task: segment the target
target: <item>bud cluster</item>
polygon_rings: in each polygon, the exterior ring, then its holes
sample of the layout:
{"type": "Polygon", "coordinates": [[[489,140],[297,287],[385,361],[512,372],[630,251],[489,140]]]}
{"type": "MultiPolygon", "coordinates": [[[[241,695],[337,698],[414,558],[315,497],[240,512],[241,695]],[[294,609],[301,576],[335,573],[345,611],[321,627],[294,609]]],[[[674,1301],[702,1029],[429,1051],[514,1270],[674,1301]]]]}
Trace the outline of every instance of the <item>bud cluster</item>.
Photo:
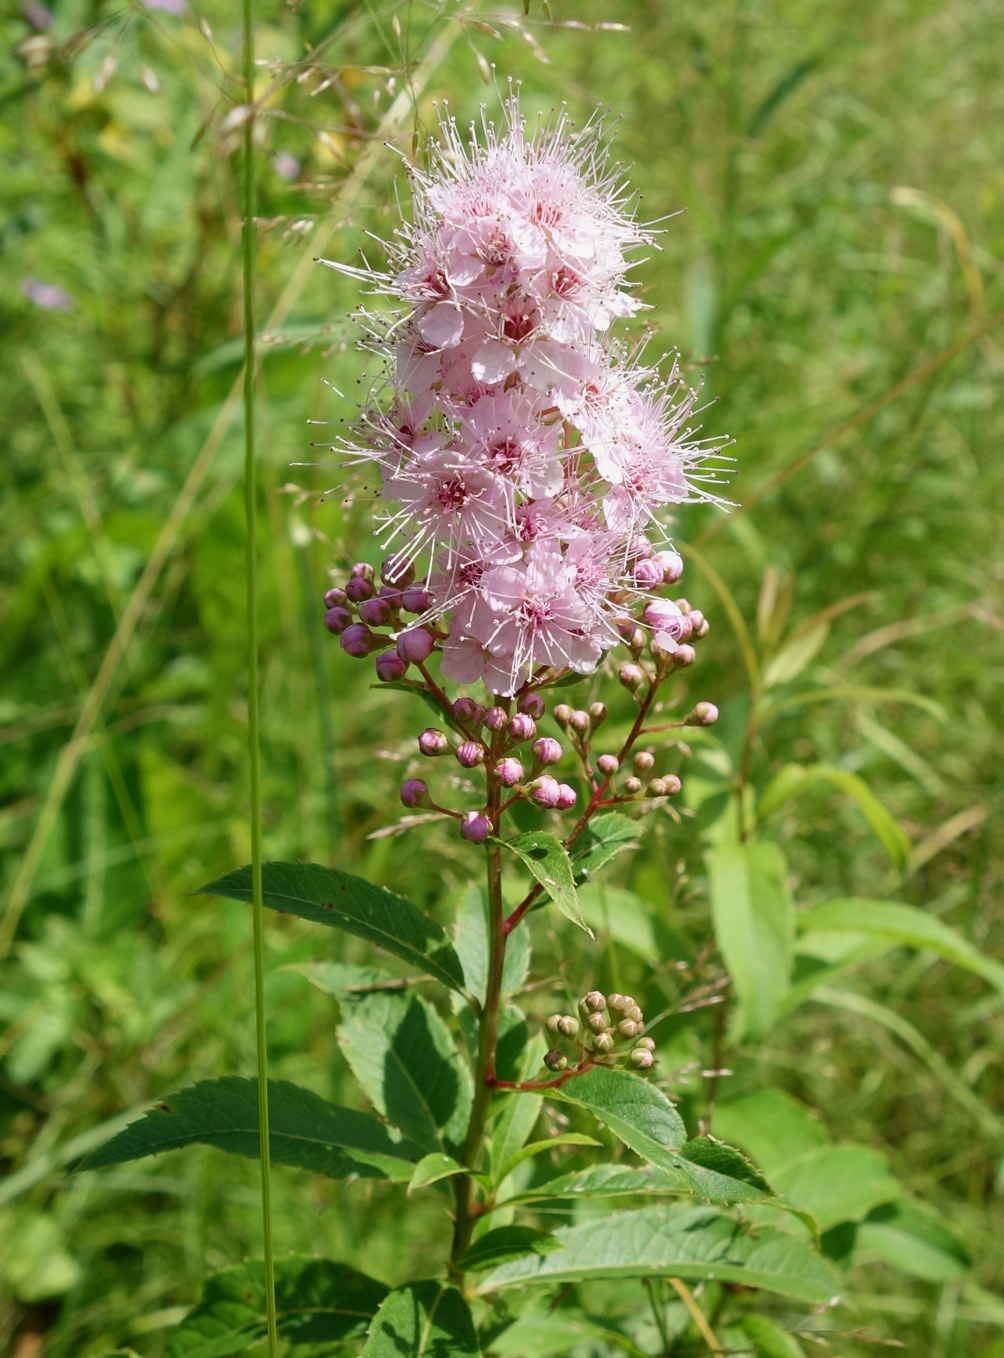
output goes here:
{"type": "MultiPolygon", "coordinates": [[[[547,1033],[575,1051],[577,1064],[589,1059],[591,1064],[607,1064],[619,1060],[640,1071],[650,1069],[654,1063],[654,1040],[644,1035],[644,1014],[633,997],[614,992],[608,995],[598,991],[590,991],[577,1002],[577,1015],[553,1014],[544,1023],[547,1033]]],[[[559,1072],[568,1068],[570,1058],[561,1046],[556,1046],[546,1053],[544,1061],[549,1070],[559,1072]]]]}

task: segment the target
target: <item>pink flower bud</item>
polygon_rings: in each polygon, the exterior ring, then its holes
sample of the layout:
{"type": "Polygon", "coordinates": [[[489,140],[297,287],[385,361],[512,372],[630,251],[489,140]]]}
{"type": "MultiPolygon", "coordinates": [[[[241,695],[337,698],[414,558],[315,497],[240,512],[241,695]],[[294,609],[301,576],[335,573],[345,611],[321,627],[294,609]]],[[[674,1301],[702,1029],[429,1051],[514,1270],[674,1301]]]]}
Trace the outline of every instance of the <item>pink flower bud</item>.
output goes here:
{"type": "Polygon", "coordinates": [[[640,774],[650,771],[654,765],[654,757],[652,753],[647,751],[640,751],[634,755],[632,762],[634,772],[640,774]]]}
{"type": "Polygon", "coordinates": [[[719,711],[713,703],[703,701],[696,704],[690,719],[692,723],[707,726],[714,724],[719,719],[719,711]]]}
{"type": "Polygon", "coordinates": [[[352,622],[352,615],[346,608],[336,606],[328,609],[325,615],[324,624],[326,629],[334,635],[340,635],[352,622]]]}
{"type": "Polygon", "coordinates": [[[371,626],[381,627],[389,623],[391,616],[391,609],[386,601],[378,597],[374,597],[364,600],[359,607],[359,616],[361,620],[371,626]]]}
{"type": "Polygon", "coordinates": [[[483,762],[485,752],[480,743],[473,741],[465,741],[457,748],[456,757],[459,763],[465,768],[473,768],[483,762]]]}
{"type": "Polygon", "coordinates": [[[565,810],[569,809],[575,805],[577,800],[577,794],[574,788],[567,784],[563,783],[559,785],[559,794],[555,809],[561,810],[565,810]]]}
{"type": "Polygon", "coordinates": [[[588,712],[581,710],[574,710],[569,719],[568,724],[572,729],[581,734],[585,734],[589,731],[590,721],[588,712]]]}
{"type": "Polygon", "coordinates": [[[497,705],[488,709],[484,718],[484,724],[490,731],[500,731],[505,727],[507,720],[507,714],[505,710],[497,705]]]}
{"type": "Polygon", "coordinates": [[[325,592],[323,601],[326,609],[344,605],[347,599],[347,594],[343,588],[334,587],[325,592]]]}
{"type": "Polygon", "coordinates": [[[651,628],[653,649],[673,653],[680,642],[690,635],[692,629],[689,620],[676,603],[664,599],[649,601],[644,610],[642,616],[644,622],[651,628]]]}
{"type": "Polygon", "coordinates": [[[468,811],[463,818],[460,829],[461,835],[467,840],[473,843],[483,843],[491,832],[491,822],[486,816],[475,811],[468,811]]]}
{"type": "Polygon", "coordinates": [[[626,688],[633,692],[637,690],[644,681],[644,673],[640,667],[636,665],[629,664],[621,667],[618,673],[619,682],[626,688]]]}
{"type": "Polygon", "coordinates": [[[495,777],[501,785],[508,788],[515,786],[523,780],[523,768],[521,762],[516,757],[508,757],[500,760],[495,767],[495,777]]]}
{"type": "Polygon", "coordinates": [[[685,615],[689,615],[692,610],[691,606],[686,598],[678,598],[675,602],[677,608],[685,615]]]}
{"type": "Polygon", "coordinates": [[[533,739],[536,733],[536,725],[534,719],[525,713],[517,713],[509,720],[509,732],[514,741],[520,742],[533,739]]]}
{"type": "Polygon", "coordinates": [[[539,763],[546,766],[558,763],[562,757],[563,752],[560,743],[555,739],[548,737],[541,737],[535,741],[532,747],[533,753],[539,763]]]}
{"type": "Polygon", "coordinates": [[[649,797],[658,798],[666,796],[668,791],[667,785],[665,780],[660,778],[651,779],[646,788],[646,792],[649,797]]]}
{"type": "Polygon", "coordinates": [[[382,563],[380,572],[382,581],[388,585],[397,586],[400,590],[414,582],[416,572],[414,562],[404,559],[396,554],[384,559],[382,563]]]}
{"type": "Polygon", "coordinates": [[[361,562],[353,565],[350,571],[350,578],[358,579],[362,579],[371,584],[376,576],[373,568],[369,563],[361,562]]]}
{"type": "Polygon", "coordinates": [[[408,662],[418,664],[424,662],[429,656],[434,648],[434,639],[431,633],[424,627],[411,627],[401,633],[397,638],[396,647],[398,654],[408,662]]]}
{"type": "Polygon", "coordinates": [[[634,1049],[630,1054],[630,1060],[632,1065],[639,1070],[648,1070],[654,1065],[654,1057],[651,1051],[639,1046],[634,1049]]]}
{"type": "Polygon", "coordinates": [[[379,590],[376,597],[385,600],[392,610],[399,610],[402,606],[402,592],[397,586],[384,585],[379,590]]]}
{"type": "Polygon", "coordinates": [[[672,796],[680,792],[682,785],[681,781],[678,776],[674,774],[667,775],[661,780],[665,786],[665,795],[672,796]]]}
{"type": "Polygon", "coordinates": [[[696,632],[703,626],[705,619],[703,612],[698,609],[691,609],[688,615],[691,625],[692,634],[696,632]]]}
{"type": "Polygon", "coordinates": [[[596,729],[606,718],[608,714],[608,709],[604,703],[598,701],[591,704],[588,710],[589,721],[591,729],[596,729]]]}
{"type": "Polygon", "coordinates": [[[682,576],[684,569],[683,559],[673,548],[656,554],[656,559],[662,568],[664,585],[670,585],[676,583],[682,576]]]}
{"type": "Polygon", "coordinates": [[[396,682],[404,677],[409,665],[393,651],[385,650],[378,655],[375,662],[375,667],[378,679],[382,682],[396,682]]]}
{"type": "Polygon", "coordinates": [[[634,583],[637,588],[643,590],[651,590],[659,588],[663,582],[663,571],[659,561],[653,558],[636,562],[633,572],[634,583]]]}
{"type": "Polygon", "coordinates": [[[567,1068],[568,1064],[568,1059],[563,1052],[557,1049],[547,1051],[543,1059],[544,1065],[550,1070],[554,1072],[560,1072],[567,1068]]]}
{"type": "Polygon", "coordinates": [[[353,576],[346,584],[346,595],[352,602],[359,603],[372,597],[374,590],[371,582],[360,576],[353,576]]]}
{"type": "Polygon", "coordinates": [[[636,777],[629,777],[624,784],[624,790],[627,795],[634,796],[641,792],[642,786],[640,780],[636,777]]]}
{"type": "Polygon", "coordinates": [[[545,703],[543,698],[539,693],[531,692],[521,696],[518,702],[518,711],[538,720],[545,714],[545,703]]]}
{"type": "Polygon", "coordinates": [[[703,639],[708,633],[710,629],[710,625],[707,619],[702,617],[701,623],[692,633],[693,639],[703,639]]]}
{"type": "Polygon", "coordinates": [[[689,645],[680,645],[673,654],[673,663],[676,668],[683,668],[688,667],[693,664],[696,658],[696,653],[693,647],[689,645]]]}
{"type": "Polygon", "coordinates": [[[418,583],[413,583],[406,586],[402,591],[402,606],[404,611],[414,614],[424,613],[430,605],[430,599],[424,584],[418,583]]]}
{"type": "Polygon", "coordinates": [[[548,775],[543,775],[532,783],[530,789],[531,800],[541,807],[550,808],[556,807],[560,798],[560,786],[556,779],[548,775]]]}
{"type": "Polygon", "coordinates": [[[457,721],[469,724],[473,722],[480,724],[480,720],[484,713],[484,709],[477,703],[466,696],[455,700],[452,706],[452,714],[457,721]]]}
{"type": "Polygon", "coordinates": [[[363,623],[354,623],[343,630],[340,635],[340,647],[349,655],[355,658],[362,658],[368,655],[372,649],[375,639],[369,628],[363,623]]]}
{"type": "Polygon", "coordinates": [[[563,728],[567,727],[571,719],[572,714],[572,710],[570,706],[566,704],[559,704],[554,707],[552,715],[557,724],[563,728]]]}
{"type": "Polygon", "coordinates": [[[400,789],[400,799],[406,807],[415,808],[429,805],[429,788],[423,779],[411,778],[403,782],[400,789]]]}
{"type": "Polygon", "coordinates": [[[418,737],[418,743],[420,751],[423,755],[430,757],[439,756],[445,754],[449,751],[449,743],[445,733],[435,728],[425,728],[418,737]]]}
{"type": "Polygon", "coordinates": [[[598,758],[597,763],[600,772],[607,778],[612,777],[619,770],[619,761],[615,755],[611,754],[603,754],[598,758]]]}

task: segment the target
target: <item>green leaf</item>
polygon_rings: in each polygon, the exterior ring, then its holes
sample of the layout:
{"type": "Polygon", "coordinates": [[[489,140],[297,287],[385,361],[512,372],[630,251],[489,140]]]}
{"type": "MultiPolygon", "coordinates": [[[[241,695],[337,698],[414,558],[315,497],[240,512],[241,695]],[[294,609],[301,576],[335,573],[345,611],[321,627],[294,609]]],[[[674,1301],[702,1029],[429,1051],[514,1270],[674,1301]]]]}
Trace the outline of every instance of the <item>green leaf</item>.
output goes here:
{"type": "Polygon", "coordinates": [[[524,1225],[506,1225],[487,1232],[473,1243],[458,1262],[457,1268],[464,1271],[482,1271],[528,1254],[543,1255],[563,1249],[561,1242],[551,1233],[524,1225]]]}
{"type": "MultiPolygon", "coordinates": [[[[459,905],[453,931],[454,947],[461,962],[467,989],[483,1005],[486,991],[489,947],[486,893],[478,886],[472,886],[464,894],[459,905]]],[[[530,930],[517,928],[507,939],[502,981],[503,995],[510,995],[522,985],[529,971],[530,959],[530,930]]]]}
{"type": "Polygon", "coordinates": [[[828,1140],[826,1130],[809,1109],[781,1090],[763,1089],[716,1105],[714,1117],[715,1130],[726,1139],[743,1147],[772,1177],[778,1168],[824,1146],[828,1140]]]}
{"type": "MultiPolygon", "coordinates": [[[[275,1294],[279,1337],[296,1344],[335,1343],[361,1333],[389,1292],[385,1286],[350,1267],[324,1259],[288,1256],[275,1261],[275,1294]]],[[[247,1351],[261,1341],[266,1334],[264,1265],[257,1260],[209,1277],[200,1301],[170,1336],[164,1358],[222,1358],[247,1351]]]]}
{"type": "Polygon", "coordinates": [[[736,1149],[710,1137],[699,1137],[688,1141],[677,1156],[676,1167],[695,1193],[708,1201],[722,1204],[758,1201],[773,1194],[771,1186],[756,1166],[736,1149]]]}
{"type": "Polygon", "coordinates": [[[414,1191],[458,1174],[468,1173],[467,1169],[454,1158],[442,1152],[432,1152],[422,1158],[416,1166],[407,1188],[408,1196],[414,1191]]]}
{"type": "Polygon", "coordinates": [[[589,879],[618,854],[637,847],[641,827],[637,822],[615,811],[594,816],[572,850],[572,863],[577,883],[589,879]]]}
{"type": "Polygon", "coordinates": [[[425,704],[436,720],[437,725],[443,724],[448,726],[464,739],[469,739],[468,731],[448,712],[425,686],[407,681],[389,681],[371,685],[374,690],[385,692],[389,690],[412,694],[425,704]]]}
{"type": "Polygon", "coordinates": [[[875,1256],[905,1273],[931,1282],[944,1283],[963,1277],[969,1272],[971,1262],[963,1243],[932,1210],[914,1200],[903,1198],[875,1208],[859,1225],[856,1232],[856,1248],[875,1256]]]}
{"type": "Polygon", "coordinates": [[[648,1165],[635,1167],[616,1164],[603,1164],[560,1176],[526,1191],[507,1201],[535,1200],[542,1197],[555,1198],[594,1198],[645,1195],[670,1195],[690,1191],[675,1169],[671,1171],[648,1165]]]}
{"type": "Polygon", "coordinates": [[[602,1144],[594,1138],[578,1133],[567,1133],[531,1143],[523,1147],[502,1164],[498,1176],[501,1181],[524,1161],[562,1146],[597,1146],[602,1144]]]}
{"type": "Polygon", "coordinates": [[[758,815],[761,819],[794,797],[813,787],[821,781],[828,782],[851,797],[856,803],[872,831],[897,869],[901,870],[905,867],[910,848],[909,839],[896,820],[859,775],[834,765],[818,764],[810,766],[788,765],[779,772],[764,792],[758,802],[758,815]]]}
{"type": "Polygon", "coordinates": [[[823,1232],[842,1222],[859,1220],[876,1206],[902,1196],[902,1187],[891,1171],[885,1156],[867,1147],[848,1145],[822,1147],[809,1153],[774,1172],[772,1176],[776,1191],[786,1197],[794,1206],[812,1213],[823,1232]]]}
{"type": "Polygon", "coordinates": [[[711,905],[717,943],[733,981],[736,995],[730,1033],[735,1041],[747,1034],[752,1039],[762,1038],[779,1015],[791,974],[794,910],[785,880],[786,864],[778,846],[765,842],[738,843],[725,842],[714,845],[708,853],[711,905]]]}
{"type": "Polygon", "coordinates": [[[507,1201],[535,1201],[541,1198],[575,1198],[695,1194],[717,1205],[765,1201],[773,1191],[754,1165],[734,1149],[706,1138],[697,1138],[669,1158],[672,1168],[628,1167],[614,1164],[596,1166],[551,1180],[507,1201]]]}
{"type": "Polygon", "coordinates": [[[828,622],[823,621],[804,631],[797,633],[782,646],[766,665],[763,676],[763,683],[765,690],[787,682],[797,676],[816,655],[824,643],[830,630],[828,622]]]}
{"type": "Polygon", "coordinates": [[[1004,965],[984,955],[970,942],[935,916],[915,907],[900,903],[867,899],[843,898],[823,903],[799,915],[797,921],[799,932],[844,933],[884,938],[896,943],[932,952],[957,965],[982,977],[1004,994],[1004,965]]]}
{"type": "Polygon", "coordinates": [[[457,1288],[433,1281],[422,1281],[399,1288],[390,1293],[375,1316],[359,1358],[480,1358],[481,1352],[470,1310],[457,1288]]]}
{"type": "Polygon", "coordinates": [[[765,129],[774,114],[780,106],[814,70],[820,61],[820,54],[815,54],[800,61],[785,73],[755,110],[747,126],[746,135],[750,139],[758,137],[765,129]]]}
{"type": "Polygon", "coordinates": [[[550,1092],[551,1097],[583,1107],[607,1125],[620,1140],[655,1165],[671,1170],[676,1167],[675,1151],[686,1141],[685,1127],[674,1106],[658,1088],[643,1078],[627,1071],[598,1066],[550,1092]]]}
{"type": "Polygon", "coordinates": [[[550,1304],[540,1303],[528,1307],[500,1332],[495,1331],[485,1351],[506,1358],[517,1355],[521,1358],[546,1358],[553,1353],[564,1357],[571,1352],[605,1353],[624,1352],[635,1358],[647,1358],[647,1354],[611,1324],[607,1324],[563,1304],[557,1311],[550,1304]]]}
{"type": "Polygon", "coordinates": [[[758,1225],[755,1234],[747,1234],[736,1220],[711,1208],[688,1209],[672,1204],[659,1204],[608,1216],[555,1232],[564,1250],[543,1257],[533,1256],[503,1265],[481,1281],[477,1290],[485,1293],[529,1283],[548,1284],[668,1274],[685,1279],[735,1283],[792,1296],[813,1305],[828,1303],[840,1290],[830,1266],[806,1243],[773,1228],[758,1225]]]}
{"type": "Polygon", "coordinates": [[[517,855],[565,916],[592,937],[592,933],[582,916],[577,897],[571,862],[567,850],[554,835],[541,831],[530,831],[508,841],[495,841],[517,855]]]}
{"type": "MultiPolygon", "coordinates": [[[[408,1181],[421,1152],[417,1146],[394,1139],[386,1127],[370,1115],[328,1103],[311,1092],[286,1081],[269,1081],[270,1156],[273,1162],[301,1167],[339,1178],[354,1176],[408,1181]]],[[[259,1158],[258,1081],[237,1076],[197,1083],[170,1096],[85,1158],[80,1169],[97,1169],[201,1142],[228,1152],[259,1158]]]]}
{"type": "Polygon", "coordinates": [[[743,1317],[742,1324],[743,1333],[752,1341],[757,1358],[805,1358],[803,1349],[793,1336],[780,1328],[775,1322],[764,1316],[751,1314],[743,1317]]]}
{"type": "Polygon", "coordinates": [[[346,995],[361,994],[380,989],[405,989],[409,983],[407,979],[392,978],[386,973],[376,969],[338,962],[319,961],[291,965],[288,969],[300,973],[319,989],[337,997],[346,995]]]}
{"type": "Polygon", "coordinates": [[[418,995],[376,991],[364,998],[343,1001],[343,1020],[339,1028],[339,1046],[363,1088],[378,1111],[425,1151],[456,1149],[462,1141],[469,1116],[473,1092],[472,1078],[437,1010],[418,995]]]}
{"type": "MultiPolygon", "coordinates": [[[[460,961],[441,927],[405,899],[342,871],[313,864],[266,863],[263,868],[264,904],[270,908],[342,930],[375,944],[462,994],[466,988],[460,961]]],[[[250,867],[239,869],[203,887],[201,892],[247,902],[252,900],[250,867]]]]}

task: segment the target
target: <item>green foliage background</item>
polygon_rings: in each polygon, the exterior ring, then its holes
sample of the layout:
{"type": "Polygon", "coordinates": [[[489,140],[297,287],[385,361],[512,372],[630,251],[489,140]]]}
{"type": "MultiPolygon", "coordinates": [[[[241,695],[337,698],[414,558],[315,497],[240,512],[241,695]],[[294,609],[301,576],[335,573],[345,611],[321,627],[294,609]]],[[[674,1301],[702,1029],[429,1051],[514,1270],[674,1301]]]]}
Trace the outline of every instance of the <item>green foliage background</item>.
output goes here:
{"type": "MultiPolygon", "coordinates": [[[[377,552],[368,535],[368,503],[342,503],[343,473],[309,450],[307,421],[346,418],[356,376],[354,287],[309,262],[318,253],[353,262],[366,236],[391,228],[399,158],[432,127],[437,97],[465,119],[486,99],[485,61],[520,80],[529,113],[565,99],[579,118],[601,101],[621,116],[617,142],[649,219],[667,217],[661,251],[638,269],[658,350],[676,344],[716,400],[706,425],[736,437],[738,513],[687,510],[677,538],[694,546],[685,591],[713,622],[689,689],[722,709],[715,735],[674,756],[686,783],[678,816],[658,813],[642,850],[591,903],[601,941],[585,948],[552,916],[533,917],[537,972],[556,981],[524,1002],[536,1014],[594,982],[646,990],[653,1014],[677,993],[674,963],[695,960],[710,937],[708,849],[728,837],[738,800],[783,853],[798,911],[841,897],[903,901],[945,921],[990,957],[1001,948],[1001,339],[1004,160],[999,73],[1000,15],[978,0],[881,0],[866,10],[853,3],[554,0],[550,14],[452,3],[258,5],[261,88],[259,299],[266,337],[261,382],[266,851],[270,857],[331,862],[402,891],[448,924],[470,871],[469,850],[442,829],[383,838],[422,713],[372,687],[368,666],[347,662],[320,626],[328,569],[377,552]],[[294,183],[277,173],[279,151],[301,162],[294,183]]],[[[250,922],[244,907],[190,894],[248,856],[240,418],[233,392],[240,373],[235,10],[214,2],[184,14],[67,0],[44,32],[8,12],[0,77],[3,492],[0,834],[6,865],[0,1020],[0,1342],[19,1355],[158,1354],[207,1273],[259,1252],[257,1167],[207,1150],[71,1178],[67,1166],[158,1096],[205,1077],[253,1071],[250,922]],[[45,310],[23,290],[26,279],[64,288],[70,310],[45,310]]],[[[971,1266],[902,1272],[838,1211],[827,1249],[846,1264],[857,1310],[819,1319],[835,1353],[861,1355],[888,1341],[936,1358],[1002,1354],[1002,997],[978,977],[928,952],[865,942],[859,929],[818,988],[821,953],[802,955],[773,1010],[730,1049],[719,1101],[774,1087],[817,1109],[833,1140],[882,1151],[902,1185],[949,1224],[971,1266]]],[[[278,1246],[343,1259],[388,1282],[419,1276],[441,1260],[446,1218],[437,1198],[416,1196],[403,1216],[388,1185],[337,1184],[278,1169],[275,1182],[278,1246]]],[[[272,1071],[346,1103],[357,1098],[333,1039],[334,1005],[295,968],[334,951],[304,924],[269,919],[269,1001],[272,1071]]],[[[716,1028],[708,1013],[660,1030],[659,1071],[694,1123],[706,1099],[716,1028]]],[[[607,1285],[613,1314],[628,1293],[607,1285]]],[[[673,1353],[702,1351],[693,1333],[673,1353]]]]}

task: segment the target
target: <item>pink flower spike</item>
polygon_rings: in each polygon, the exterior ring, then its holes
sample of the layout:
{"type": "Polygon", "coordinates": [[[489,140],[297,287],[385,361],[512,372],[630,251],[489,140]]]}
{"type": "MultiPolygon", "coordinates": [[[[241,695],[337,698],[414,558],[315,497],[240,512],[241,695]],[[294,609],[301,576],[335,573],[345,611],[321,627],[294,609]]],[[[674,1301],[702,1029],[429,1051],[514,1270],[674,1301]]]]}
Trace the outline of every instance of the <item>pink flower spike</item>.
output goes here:
{"type": "Polygon", "coordinates": [[[479,844],[484,842],[490,834],[492,829],[490,820],[484,815],[475,811],[470,811],[464,814],[461,824],[460,831],[461,835],[470,842],[479,844]]]}

